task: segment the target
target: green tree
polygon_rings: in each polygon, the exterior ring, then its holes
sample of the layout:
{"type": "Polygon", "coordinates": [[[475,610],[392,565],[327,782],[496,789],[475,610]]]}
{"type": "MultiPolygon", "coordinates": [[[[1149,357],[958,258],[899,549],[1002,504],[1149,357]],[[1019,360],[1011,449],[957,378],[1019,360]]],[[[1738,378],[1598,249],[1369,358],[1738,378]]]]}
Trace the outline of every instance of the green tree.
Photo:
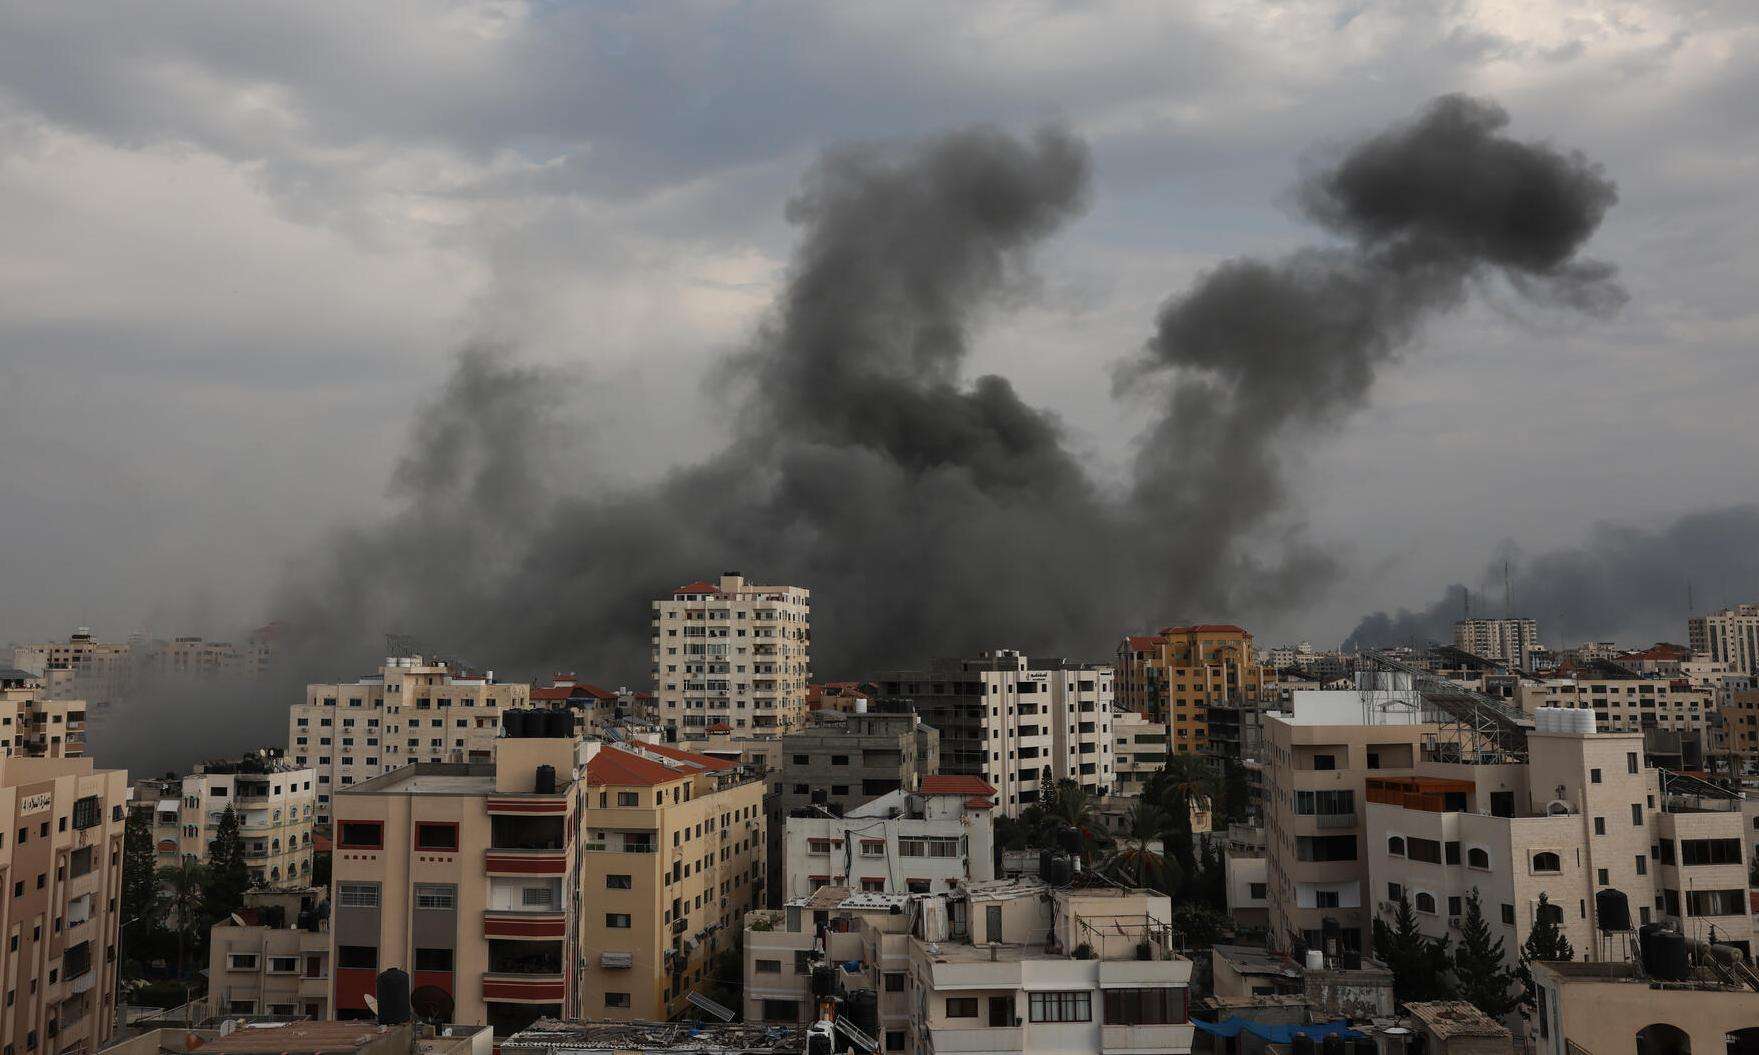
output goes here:
{"type": "Polygon", "coordinates": [[[1541,891],[1537,912],[1537,918],[1522,949],[1516,974],[1526,991],[1526,998],[1530,1003],[1534,998],[1535,988],[1529,965],[1536,962],[1558,962],[1574,960],[1574,949],[1560,927],[1560,914],[1553,909],[1546,894],[1541,891]]]}
{"type": "Polygon", "coordinates": [[[1459,943],[1453,953],[1453,978],[1458,997],[1471,1003],[1492,1017],[1500,1018],[1514,1009],[1519,1003],[1516,974],[1504,966],[1505,953],[1502,938],[1494,936],[1483,915],[1479,891],[1475,886],[1466,900],[1459,943]]]}
{"type": "Polygon", "coordinates": [[[1450,993],[1446,977],[1449,965],[1448,938],[1436,939],[1423,935],[1419,929],[1415,913],[1406,897],[1401,892],[1392,926],[1377,916],[1373,922],[1373,954],[1390,969],[1394,977],[1394,994],[1400,1002],[1444,999],[1450,993]]]}
{"type": "Polygon", "coordinates": [[[243,907],[244,895],[251,887],[251,875],[246,861],[240,825],[235,809],[229,803],[221,817],[214,839],[210,843],[206,895],[208,912],[215,921],[222,919],[243,907]]]}
{"type": "Polygon", "coordinates": [[[1094,799],[1092,793],[1073,780],[1063,779],[1054,785],[1054,797],[1047,812],[1047,818],[1055,830],[1050,834],[1072,831],[1079,837],[1080,856],[1084,865],[1092,862],[1095,849],[1108,841],[1106,835],[1094,823],[1094,799]]]}
{"type": "Polygon", "coordinates": [[[1186,948],[1196,949],[1209,948],[1225,935],[1231,922],[1227,915],[1207,905],[1185,902],[1174,909],[1171,916],[1171,927],[1182,939],[1186,948]]]}
{"type": "Polygon", "coordinates": [[[1138,799],[1132,806],[1128,816],[1127,829],[1106,859],[1105,868],[1121,881],[1163,892],[1169,891],[1176,878],[1168,872],[1177,868],[1150,844],[1161,840],[1167,822],[1164,813],[1153,801],[1138,799]]]}
{"type": "Polygon", "coordinates": [[[179,978],[184,978],[188,953],[200,949],[207,934],[208,917],[206,911],[207,901],[208,869],[186,857],[179,865],[159,869],[158,878],[165,891],[164,907],[167,921],[176,939],[176,964],[179,978]]]}
{"type": "Polygon", "coordinates": [[[149,810],[135,810],[130,812],[125,825],[122,890],[123,921],[134,925],[121,936],[126,964],[137,968],[148,962],[154,928],[160,927],[161,892],[156,871],[149,810]]]}
{"type": "Polygon", "coordinates": [[[1217,826],[1246,822],[1250,817],[1250,789],[1246,769],[1238,759],[1224,759],[1221,786],[1221,798],[1217,808],[1217,826]]]}

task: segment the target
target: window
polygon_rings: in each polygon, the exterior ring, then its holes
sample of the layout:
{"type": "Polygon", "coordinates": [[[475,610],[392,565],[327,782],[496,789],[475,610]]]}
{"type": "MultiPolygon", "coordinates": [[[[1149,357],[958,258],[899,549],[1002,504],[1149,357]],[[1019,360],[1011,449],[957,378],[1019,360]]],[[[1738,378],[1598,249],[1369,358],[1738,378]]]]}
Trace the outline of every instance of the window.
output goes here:
{"type": "Polygon", "coordinates": [[[781,969],[781,962],[777,960],[760,959],[755,961],[755,969],[757,973],[779,974],[781,969]]]}
{"type": "Polygon", "coordinates": [[[956,858],[960,856],[960,838],[903,837],[899,837],[899,857],[956,858]]]}
{"type": "Polygon", "coordinates": [[[449,948],[425,948],[417,947],[414,951],[413,970],[420,971],[449,972],[453,971],[453,950],[449,948]]]}
{"type": "Polygon", "coordinates": [[[905,988],[905,972],[885,972],[884,977],[884,989],[888,992],[902,992],[905,988]]]}
{"type": "Polygon", "coordinates": [[[1394,882],[1389,882],[1387,886],[1388,896],[1389,901],[1398,902],[1404,895],[1404,890],[1401,883],[1394,882]]]}
{"type": "Polygon", "coordinates": [[[1598,768],[1593,768],[1590,772],[1591,783],[1597,784],[1602,783],[1602,770],[1598,768]]]}
{"type": "Polygon", "coordinates": [[[380,904],[380,889],[378,883],[343,882],[338,884],[338,906],[345,908],[378,908],[380,904]]]}
{"type": "Polygon", "coordinates": [[[457,823],[417,822],[416,827],[416,848],[426,850],[438,850],[457,851],[459,843],[457,823]]]}
{"type": "Polygon", "coordinates": [[[1427,892],[1418,892],[1415,898],[1414,906],[1417,911],[1429,914],[1436,914],[1436,901],[1434,895],[1427,892]]]}
{"type": "MultiPolygon", "coordinates": [[[[607,991],[605,995],[605,1007],[610,1008],[627,1008],[631,1006],[631,995],[626,992],[613,992],[607,991]]],[[[766,1001],[766,1005],[771,1002],[766,1001]]]]}
{"type": "Polygon", "coordinates": [[[832,844],[830,838],[810,838],[807,840],[808,846],[808,852],[814,854],[829,854],[832,848],[832,844]]]}
{"type": "Polygon", "coordinates": [[[946,1018],[978,1018],[978,999],[974,997],[947,997],[946,1002],[946,1018]]]}
{"type": "Polygon", "coordinates": [[[1634,826],[1642,827],[1644,823],[1643,806],[1641,803],[1632,803],[1631,808],[1632,822],[1634,826]]]}
{"type": "Polygon", "coordinates": [[[640,797],[638,792],[621,791],[617,793],[617,803],[619,807],[634,807],[639,806],[639,801],[640,797]]]}
{"type": "Polygon", "coordinates": [[[1298,836],[1296,840],[1297,856],[1300,861],[1353,861],[1358,859],[1356,837],[1352,835],[1335,835],[1333,836],[1298,836]]]}
{"type": "Polygon", "coordinates": [[[613,929],[629,929],[631,925],[631,915],[624,913],[606,913],[605,918],[605,927],[613,929]]]}
{"type": "Polygon", "coordinates": [[[258,966],[258,956],[254,954],[235,954],[228,955],[228,969],[233,970],[256,970],[258,966]]]}
{"type": "Polygon", "coordinates": [[[268,969],[269,973],[286,974],[293,974],[299,971],[299,960],[297,956],[271,956],[269,960],[268,969]]]}
{"type": "Polygon", "coordinates": [[[1506,925],[1511,926],[1515,926],[1515,910],[1512,904],[1505,903],[1501,905],[1501,914],[1502,922],[1506,925]]]}
{"type": "Polygon", "coordinates": [[[1558,853],[1547,851],[1541,851],[1533,855],[1531,861],[1531,871],[1537,873],[1554,873],[1561,871],[1561,861],[1558,853]]]}
{"type": "Polygon", "coordinates": [[[75,829],[87,829],[101,824],[102,814],[102,804],[98,795],[81,797],[73,803],[72,822],[75,829]]]}
{"type": "Polygon", "coordinates": [[[1406,851],[1404,838],[1397,836],[1390,836],[1388,839],[1388,854],[1394,856],[1405,856],[1406,851]]]}
{"type": "Polygon", "coordinates": [[[448,884],[415,884],[415,907],[419,909],[452,910],[455,906],[455,887],[448,884]]]}
{"type": "Polygon", "coordinates": [[[1082,1022],[1091,1021],[1091,993],[1087,991],[1065,992],[1035,992],[1029,994],[1029,1019],[1035,1023],[1082,1022]]]}
{"type": "Polygon", "coordinates": [[[1688,866],[1699,865],[1742,864],[1742,847],[1739,838],[1726,839],[1696,839],[1680,840],[1679,846],[1680,864],[1688,866]]]}
{"type": "Polygon", "coordinates": [[[1428,863],[1442,863],[1442,849],[1439,841],[1413,837],[1407,840],[1407,855],[1410,860],[1428,863]]]}
{"type": "Polygon", "coordinates": [[[1448,914],[1451,916],[1458,916],[1462,914],[1463,910],[1463,898],[1459,896],[1450,896],[1448,899],[1448,914]]]}
{"type": "Polygon", "coordinates": [[[1490,859],[1487,850],[1477,847],[1473,847],[1468,850],[1466,859],[1468,867],[1488,870],[1490,866],[1490,859]]]}
{"type": "Polygon", "coordinates": [[[1746,916],[1745,891],[1740,889],[1727,889],[1725,890],[1707,890],[1687,891],[1686,896],[1686,907],[1690,916],[1746,916]]]}
{"type": "Polygon", "coordinates": [[[1637,753],[1633,752],[1627,752],[1627,769],[1629,773],[1634,774],[1639,772],[1638,759],[1637,753]]]}
{"type": "Polygon", "coordinates": [[[1336,771],[1336,757],[1331,754],[1315,754],[1312,759],[1312,769],[1316,771],[1336,771]]]}
{"type": "Polygon", "coordinates": [[[1606,833],[1606,821],[1604,817],[1597,817],[1593,818],[1594,835],[1603,837],[1606,833]]]}
{"type": "Polygon", "coordinates": [[[607,889],[627,890],[632,888],[632,876],[628,874],[606,874],[606,885],[607,889]]]}
{"type": "Polygon", "coordinates": [[[1315,892],[1315,906],[1319,908],[1339,908],[1340,896],[1338,891],[1319,890],[1315,892]]]}
{"type": "Polygon", "coordinates": [[[336,966],[341,969],[369,969],[376,970],[378,966],[378,951],[376,947],[343,945],[339,945],[337,949],[336,966]]]}
{"type": "Polygon", "coordinates": [[[554,901],[551,888],[546,886],[529,886],[521,888],[521,901],[523,907],[548,909],[553,905],[554,901]]]}
{"type": "Polygon", "coordinates": [[[877,857],[884,856],[886,845],[884,840],[862,839],[860,843],[861,854],[865,857],[877,857]]]}
{"type": "Polygon", "coordinates": [[[338,826],[338,837],[335,844],[338,849],[383,849],[383,822],[373,821],[341,821],[338,826]]]}
{"type": "Polygon", "coordinates": [[[1635,856],[1635,870],[1638,875],[1647,875],[1647,860],[1645,855],[1639,854],[1635,856]]]}
{"type": "Polygon", "coordinates": [[[1153,1025],[1182,1023],[1186,1021],[1185,991],[1181,989],[1157,988],[1153,989],[1109,989],[1104,992],[1105,1023],[1123,1025],[1153,1025]]]}
{"type": "Polygon", "coordinates": [[[1253,900],[1263,900],[1267,899],[1267,884],[1263,883],[1248,883],[1249,891],[1248,889],[1249,898],[1253,900]]]}
{"type": "MultiPolygon", "coordinates": [[[[764,999],[761,1004],[763,1021],[795,1023],[799,1021],[799,1002],[794,1000],[764,999]]],[[[626,997],[628,994],[618,994],[626,997]]]]}
{"type": "Polygon", "coordinates": [[[1295,791],[1296,811],[1297,815],[1340,815],[1354,812],[1354,790],[1295,791]]]}

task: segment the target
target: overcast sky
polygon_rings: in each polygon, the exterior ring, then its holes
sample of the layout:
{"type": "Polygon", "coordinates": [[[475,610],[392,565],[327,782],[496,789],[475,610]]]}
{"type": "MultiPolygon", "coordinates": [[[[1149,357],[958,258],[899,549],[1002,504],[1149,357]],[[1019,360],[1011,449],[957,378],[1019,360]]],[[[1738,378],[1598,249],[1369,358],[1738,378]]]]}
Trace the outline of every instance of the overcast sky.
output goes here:
{"type": "Polygon", "coordinates": [[[983,330],[972,372],[1005,372],[1028,402],[1056,408],[1098,471],[1120,475],[1151,408],[1111,397],[1112,366],[1143,346],[1159,303],[1216,262],[1314,242],[1288,200],[1304,159],[1408,115],[1430,96],[1458,90],[1495,99],[1512,113],[1511,134],[1579,150],[1603,164],[1621,199],[1587,250],[1618,265],[1631,301],[1611,319],[1542,314],[1493,289],[1438,325],[1378,383],[1369,406],[1301,456],[1296,517],[1348,570],[1318,606],[1263,613],[1260,639],[1336,643],[1368,609],[1429,603],[1449,580],[1475,580],[1507,539],[1528,552],[1572,544],[1602,519],[1655,528],[1688,511],[1753,500],[1759,312],[1759,16],[1750,2],[1197,2],[1177,4],[330,4],[12,4],[0,20],[0,643],[62,635],[79,622],[103,633],[231,633],[259,618],[285,564],[340,526],[375,522],[414,414],[444,380],[460,345],[488,338],[572,378],[566,445],[585,443],[632,481],[716,449],[728,421],[705,382],[714,363],[746,340],[781,283],[792,234],[784,210],[802,172],[827,145],[990,122],[1015,131],[1058,120],[1091,144],[1093,204],[1037,257],[1041,294],[983,330]]]}

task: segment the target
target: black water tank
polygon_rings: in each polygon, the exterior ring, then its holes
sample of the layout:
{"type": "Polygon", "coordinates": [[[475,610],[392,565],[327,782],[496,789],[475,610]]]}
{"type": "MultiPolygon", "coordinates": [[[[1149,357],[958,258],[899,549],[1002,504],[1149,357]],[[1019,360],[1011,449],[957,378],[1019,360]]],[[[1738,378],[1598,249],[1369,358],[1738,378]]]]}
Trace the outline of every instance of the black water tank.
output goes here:
{"type": "Polygon", "coordinates": [[[877,992],[870,989],[860,989],[849,993],[846,1000],[845,1013],[855,1025],[870,1036],[880,1036],[877,992]]]}
{"type": "Polygon", "coordinates": [[[1078,854],[1084,849],[1084,841],[1081,832],[1073,826],[1066,826],[1059,833],[1059,840],[1062,849],[1072,854],[1078,854]]]}
{"type": "Polygon", "coordinates": [[[573,714],[565,709],[548,712],[547,716],[548,722],[546,732],[547,738],[558,739],[564,739],[572,737],[573,727],[573,714]]]}
{"type": "Polygon", "coordinates": [[[503,734],[509,738],[523,738],[525,734],[525,711],[515,709],[503,712],[502,721],[503,734]]]}
{"type": "Polygon", "coordinates": [[[1068,854],[1057,854],[1052,857],[1050,884],[1061,887],[1067,886],[1073,881],[1074,875],[1073,859],[1068,854]]]}
{"type": "Polygon", "coordinates": [[[808,1034],[807,1055],[833,1055],[833,1039],[830,1035],[819,1032],[812,1032],[808,1034]]]}
{"type": "Polygon", "coordinates": [[[393,967],[379,973],[376,979],[376,998],[378,1006],[377,1022],[384,1025],[395,1025],[409,1022],[412,1017],[410,997],[410,976],[400,969],[393,967]]]}
{"type": "Polygon", "coordinates": [[[1650,972],[1653,978],[1664,981],[1679,981],[1688,978],[1691,972],[1686,937],[1670,930],[1656,934],[1653,942],[1655,949],[1654,962],[1650,972]]]}
{"type": "Polygon", "coordinates": [[[547,795],[555,794],[556,788],[556,773],[554,767],[546,764],[537,767],[534,782],[534,790],[536,794],[547,795]]]}
{"type": "Polygon", "coordinates": [[[1655,936],[1669,928],[1663,923],[1647,923],[1640,926],[1638,930],[1639,960],[1644,975],[1654,975],[1656,945],[1655,936]]]}
{"type": "Polygon", "coordinates": [[[1631,930],[1628,896],[1621,889],[1605,888],[1596,892],[1596,910],[1600,931],[1605,932],[1622,932],[1631,930]]]}
{"type": "Polygon", "coordinates": [[[1039,856],[1039,878],[1049,883],[1056,854],[1052,849],[1040,849],[1039,856]]]}
{"type": "Polygon", "coordinates": [[[1295,1033],[1292,1040],[1292,1047],[1293,1055],[1315,1055],[1316,1046],[1312,1037],[1308,1033],[1295,1033]]]}
{"type": "Polygon", "coordinates": [[[1341,1033],[1333,1032],[1325,1036],[1322,1047],[1324,1055],[1345,1055],[1346,1047],[1345,1039],[1341,1033]]]}
{"type": "Polygon", "coordinates": [[[816,998],[823,998],[833,995],[835,988],[835,968],[828,964],[821,963],[813,967],[811,978],[811,993],[816,998]]]}
{"type": "Polygon", "coordinates": [[[1359,950],[1346,947],[1339,954],[1342,969],[1352,971],[1361,969],[1362,954],[1359,950]]]}

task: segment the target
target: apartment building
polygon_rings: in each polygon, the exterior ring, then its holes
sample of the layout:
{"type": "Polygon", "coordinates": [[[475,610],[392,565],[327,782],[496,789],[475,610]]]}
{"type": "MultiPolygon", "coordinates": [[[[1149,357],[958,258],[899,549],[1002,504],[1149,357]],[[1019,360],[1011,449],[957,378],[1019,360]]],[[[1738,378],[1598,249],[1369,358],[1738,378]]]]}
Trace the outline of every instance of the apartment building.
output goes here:
{"type": "Polygon", "coordinates": [[[1606,660],[1565,667],[1541,679],[1522,679],[1516,692],[1521,708],[1531,715],[1541,707],[1593,710],[1600,730],[1641,732],[1651,730],[1702,734],[1708,743],[1716,716],[1714,688],[1696,686],[1684,677],[1643,677],[1606,660]]]}
{"type": "Polygon", "coordinates": [[[748,912],[744,922],[743,1018],[747,1023],[807,1024],[816,1020],[812,982],[815,964],[859,964],[857,972],[843,971],[837,978],[853,1019],[866,1018],[863,1008],[873,1007],[872,1024],[856,1021],[887,1052],[906,1051],[912,1001],[909,988],[911,912],[918,901],[908,894],[860,891],[841,887],[824,887],[809,896],[789,900],[782,909],[748,912]]]}
{"type": "Polygon", "coordinates": [[[493,1025],[503,1037],[541,1016],[663,1020],[683,1014],[690,994],[713,985],[712,962],[763,888],[762,779],[735,764],[659,745],[608,744],[559,735],[520,718],[492,745],[493,763],[416,763],[346,789],[337,794],[333,886],[334,1007],[344,1018],[362,1012],[376,972],[392,965],[411,971],[416,1004],[431,1018],[493,1025]]]}
{"type": "Polygon", "coordinates": [[[1727,704],[1721,709],[1723,749],[1738,758],[1744,771],[1751,771],[1759,761],[1759,689],[1745,689],[1731,693],[1727,704]]]}
{"type": "Polygon", "coordinates": [[[0,760],[0,864],[11,890],[0,906],[0,931],[10,936],[5,962],[7,999],[0,1013],[0,1036],[10,1050],[55,1055],[96,1052],[110,1041],[116,1019],[117,954],[127,776],[121,770],[97,770],[89,758],[15,757],[0,760]]]}
{"type": "Polygon", "coordinates": [[[1734,671],[1759,676],[1759,604],[1741,604],[1708,615],[1691,617],[1688,621],[1688,646],[1694,655],[1729,664],[1734,671]]]}
{"type": "Polygon", "coordinates": [[[208,1002],[216,1015],[304,1016],[318,1021],[331,1018],[330,938],[328,922],[328,889],[307,887],[247,892],[242,910],[210,928],[208,1002]]]}
{"type": "Polygon", "coordinates": [[[1295,691],[1288,711],[1265,714],[1264,794],[1267,902],[1271,948],[1288,953],[1299,943],[1309,948],[1322,948],[1328,919],[1337,924],[1340,953],[1368,953],[1373,904],[1362,807],[1369,778],[1412,775],[1425,736],[1436,733],[1436,726],[1425,722],[1417,697],[1403,676],[1381,675],[1392,688],[1380,690],[1370,674],[1358,674],[1362,686],[1352,690],[1295,691]]]}
{"type": "Polygon", "coordinates": [[[1098,794],[1113,786],[1113,669],[1109,666],[1030,657],[1015,650],[997,650],[969,659],[938,659],[927,670],[886,672],[876,679],[882,697],[908,699],[924,722],[940,734],[941,770],[944,774],[978,776],[997,790],[997,804],[1005,815],[1014,816],[1037,799],[1042,778],[1070,779],[1098,794]]]}
{"type": "Polygon", "coordinates": [[[1149,891],[1108,886],[1047,887],[1037,880],[1020,879],[973,885],[943,897],[944,908],[921,905],[911,928],[908,985],[913,999],[905,1050],[921,1055],[934,1052],[1013,1053],[1025,1051],[1190,1052],[1194,1033],[1187,1012],[1192,963],[1177,952],[1170,928],[1171,899],[1149,891]]]}
{"type": "Polygon", "coordinates": [[[1537,990],[1534,1052],[1538,1055],[1566,1055],[1634,1051],[1647,1055],[1688,1055],[1693,1051],[1732,1055],[1752,1055],[1759,1047],[1759,994],[1751,985],[1725,979],[1709,968],[1692,969],[1685,977],[1659,982],[1633,961],[1537,963],[1531,968],[1537,990]]]}
{"type": "Polygon", "coordinates": [[[1120,709],[1141,712],[1170,726],[1172,751],[1195,753],[1212,751],[1237,757],[1252,752],[1260,707],[1265,698],[1265,676],[1248,630],[1231,623],[1165,627],[1151,635],[1132,635],[1123,639],[1118,650],[1118,697],[1120,709]]]}
{"type": "Polygon", "coordinates": [[[135,687],[137,666],[130,644],[98,642],[89,627],[78,627],[66,641],[15,646],[12,661],[15,667],[39,676],[45,693],[52,698],[80,698],[99,708],[126,697],[135,687]]]}
{"type": "Polygon", "coordinates": [[[1268,872],[1265,828],[1246,825],[1229,825],[1223,851],[1224,871],[1228,912],[1238,927],[1265,928],[1269,923],[1268,872]]]}
{"type": "Polygon", "coordinates": [[[534,708],[548,710],[566,710],[573,716],[576,730],[580,735],[596,735],[614,725],[618,716],[618,697],[616,693],[582,681],[570,673],[559,673],[553,676],[551,686],[534,686],[530,691],[530,702],[534,708]]]}
{"type": "Polygon", "coordinates": [[[1114,743],[1113,760],[1116,792],[1126,795],[1139,794],[1152,776],[1164,769],[1171,746],[1171,729],[1167,723],[1156,721],[1138,711],[1120,710],[1112,718],[1114,743]]]}
{"type": "Polygon", "coordinates": [[[530,704],[529,684],[496,682],[493,671],[473,672],[452,661],[430,657],[389,657],[377,673],[350,683],[308,684],[305,702],[290,707],[288,756],[296,766],[317,771],[317,811],[322,820],[330,818],[332,796],[342,789],[415,762],[489,763],[503,712],[530,704]]]}
{"type": "Polygon", "coordinates": [[[28,756],[35,757],[79,757],[86,753],[86,701],[50,698],[46,693],[40,676],[14,668],[0,668],[0,757],[28,756]]]}
{"type": "Polygon", "coordinates": [[[1539,649],[1536,621],[1528,618],[1469,619],[1456,620],[1453,629],[1453,643],[1456,648],[1515,669],[1531,670],[1533,654],[1539,649]]]}
{"type": "Polygon", "coordinates": [[[995,790],[977,777],[928,775],[915,790],[895,790],[837,816],[788,816],[783,841],[783,898],[800,899],[827,885],[865,892],[930,893],[994,878],[995,848],[991,815],[995,790]]]}
{"type": "Polygon", "coordinates": [[[807,687],[811,679],[811,591],[797,586],[761,586],[748,583],[738,572],[725,572],[717,584],[696,581],[675,589],[667,599],[653,601],[652,660],[660,723],[677,734],[722,723],[735,730],[751,729],[784,731],[805,723],[807,687]]]}
{"type": "Polygon", "coordinates": [[[212,846],[226,809],[231,806],[238,821],[247,864],[254,884],[271,887],[309,885],[313,866],[316,817],[316,774],[311,768],[294,768],[276,751],[263,750],[236,759],[198,764],[193,774],[179,780],[142,782],[136,789],[158,786],[157,800],[152,803],[153,840],[159,865],[172,867],[180,860],[210,862],[212,846]]]}
{"type": "MultiPolygon", "coordinates": [[[[783,836],[787,816],[815,805],[831,813],[844,812],[900,789],[914,789],[922,775],[940,772],[940,733],[923,722],[907,704],[887,701],[855,713],[817,712],[811,725],[774,740],[773,765],[765,770],[771,783],[766,797],[770,904],[779,906],[783,893],[783,836]]],[[[713,734],[706,745],[685,741],[692,750],[726,757],[714,749],[717,738],[713,734]]]]}

